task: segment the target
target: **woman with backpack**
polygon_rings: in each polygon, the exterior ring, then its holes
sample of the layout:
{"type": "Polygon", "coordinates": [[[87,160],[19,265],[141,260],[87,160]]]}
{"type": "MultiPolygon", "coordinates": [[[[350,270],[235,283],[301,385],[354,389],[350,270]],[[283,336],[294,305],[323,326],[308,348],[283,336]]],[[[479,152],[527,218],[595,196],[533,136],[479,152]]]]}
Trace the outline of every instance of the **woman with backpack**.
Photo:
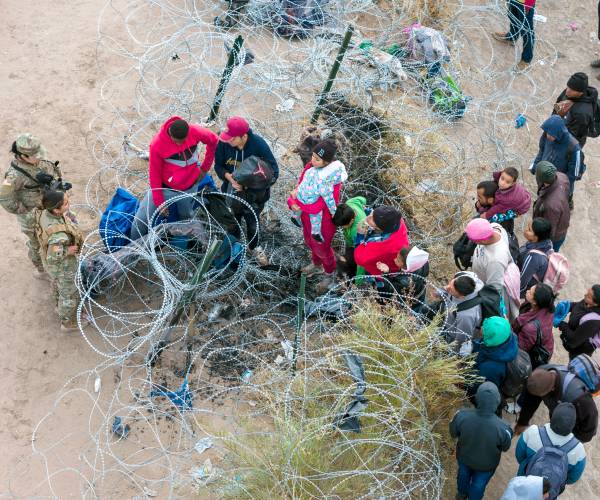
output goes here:
{"type": "Polygon", "coordinates": [[[586,293],[582,301],[570,303],[570,313],[568,321],[563,321],[557,326],[561,332],[560,337],[565,348],[569,354],[569,360],[571,360],[580,354],[587,354],[591,356],[597,347],[600,346],[600,284],[594,284],[586,293]]]}
{"type": "Polygon", "coordinates": [[[524,232],[524,235],[527,241],[524,245],[520,247],[517,263],[520,270],[520,292],[521,298],[525,298],[527,290],[536,284],[542,282],[548,267],[549,255],[552,251],[552,243],[551,238],[552,228],[551,223],[546,219],[541,217],[537,217],[529,222],[524,232]]]}
{"type": "Polygon", "coordinates": [[[526,292],[524,304],[521,308],[519,316],[512,322],[511,326],[518,339],[519,348],[528,353],[530,357],[533,369],[549,362],[554,350],[553,328],[554,306],[555,296],[550,286],[540,283],[533,286],[526,292]]]}

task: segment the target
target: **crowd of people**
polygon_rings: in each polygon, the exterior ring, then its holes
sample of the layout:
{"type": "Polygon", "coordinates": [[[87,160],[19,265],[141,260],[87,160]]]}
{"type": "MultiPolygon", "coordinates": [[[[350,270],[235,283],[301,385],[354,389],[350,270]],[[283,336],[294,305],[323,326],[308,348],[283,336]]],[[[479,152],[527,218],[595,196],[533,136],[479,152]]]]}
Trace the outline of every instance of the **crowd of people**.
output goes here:
{"type": "MultiPolygon", "coordinates": [[[[519,436],[515,451],[519,465],[518,478],[511,482],[509,490],[535,488],[554,499],[565,486],[579,480],[585,467],[585,451],[581,443],[590,441],[596,433],[598,416],[591,385],[584,375],[600,377],[591,356],[600,343],[600,285],[591,285],[582,300],[554,302],[568,278],[568,259],[558,252],[567,237],[576,183],[584,172],[583,149],[594,111],[583,96],[598,95],[581,72],[570,77],[551,115],[543,124],[538,153],[529,168],[537,185],[535,200],[520,179],[519,169],[509,166],[476,185],[473,217],[466,225],[461,244],[454,247],[455,257],[472,270],[461,270],[433,295],[427,296],[429,252],[410,244],[407,227],[399,209],[389,205],[372,207],[362,195],[342,201],[343,185],[350,178],[333,139],[318,141],[287,200],[291,222],[300,228],[312,261],[300,269],[308,278],[318,277],[317,291],[326,292],[342,280],[375,287],[382,302],[394,296],[423,321],[439,321],[441,311],[446,312],[439,332],[458,357],[472,356],[477,377],[465,387],[474,408],[459,411],[450,424],[450,434],[457,439],[458,498],[480,499],[499,462],[501,452],[509,450],[513,436],[519,436]],[[570,365],[550,364],[555,348],[553,325],[558,327],[562,344],[569,353],[570,365]],[[549,410],[550,422],[542,426],[529,425],[542,400],[549,410]],[[514,220],[531,212],[531,219],[525,226],[523,245],[519,246],[514,220]],[[502,409],[519,414],[514,430],[501,418],[502,409]],[[332,243],[338,228],[343,234],[345,246],[337,255],[332,243]]],[[[149,146],[149,190],[140,203],[129,234],[132,241],[142,237],[157,222],[175,215],[180,219],[192,219],[198,198],[207,203],[211,214],[233,238],[245,238],[249,255],[261,266],[270,261],[261,244],[260,217],[279,175],[279,165],[266,141],[240,116],[231,117],[220,135],[175,116],[166,121],[149,146]],[[219,191],[211,174],[212,166],[221,184],[219,191]]],[[[62,330],[77,329],[78,294],[75,279],[83,237],[69,209],[68,185],[63,183],[58,165],[47,160],[41,142],[30,134],[21,134],[12,145],[12,161],[0,189],[0,204],[17,218],[25,235],[36,276],[52,280],[62,330]]]]}

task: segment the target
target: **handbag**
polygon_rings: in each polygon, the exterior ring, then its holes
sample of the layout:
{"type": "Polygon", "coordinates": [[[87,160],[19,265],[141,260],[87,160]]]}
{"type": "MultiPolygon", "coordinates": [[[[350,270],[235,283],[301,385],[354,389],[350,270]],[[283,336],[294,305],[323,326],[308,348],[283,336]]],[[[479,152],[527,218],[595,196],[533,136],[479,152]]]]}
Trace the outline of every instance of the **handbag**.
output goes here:
{"type": "Polygon", "coordinates": [[[536,319],[532,321],[535,324],[537,332],[536,335],[536,340],[534,346],[530,349],[529,354],[531,361],[532,369],[542,365],[547,364],[550,358],[550,354],[546,348],[542,344],[542,338],[541,325],[540,320],[536,319]]]}

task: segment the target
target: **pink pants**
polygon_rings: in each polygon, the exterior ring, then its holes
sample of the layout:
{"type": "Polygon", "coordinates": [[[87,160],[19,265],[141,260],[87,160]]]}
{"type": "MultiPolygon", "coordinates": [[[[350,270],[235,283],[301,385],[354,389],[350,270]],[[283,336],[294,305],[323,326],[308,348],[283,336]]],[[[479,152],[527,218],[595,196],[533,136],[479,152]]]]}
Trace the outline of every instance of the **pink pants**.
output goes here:
{"type": "Polygon", "coordinates": [[[328,210],[324,210],[323,213],[321,228],[321,234],[324,240],[322,243],[317,242],[311,235],[311,225],[310,218],[308,213],[302,212],[301,217],[304,241],[311,251],[312,257],[312,262],[316,265],[322,265],[326,273],[332,273],[336,268],[336,262],[334,253],[331,244],[336,231],[336,227],[333,223],[331,215],[328,210]]]}

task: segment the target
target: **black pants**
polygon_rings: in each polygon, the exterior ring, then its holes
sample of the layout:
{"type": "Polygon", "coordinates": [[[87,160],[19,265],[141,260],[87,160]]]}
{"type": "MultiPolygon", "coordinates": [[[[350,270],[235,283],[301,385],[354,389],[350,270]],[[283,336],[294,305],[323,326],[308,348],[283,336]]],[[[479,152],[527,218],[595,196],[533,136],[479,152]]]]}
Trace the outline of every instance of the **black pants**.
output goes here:
{"type": "Polygon", "coordinates": [[[355,248],[347,246],[344,254],[345,262],[338,262],[338,268],[342,273],[346,274],[348,278],[355,278],[357,271],[357,266],[356,262],[354,258],[354,252],[355,248]]]}
{"type": "Polygon", "coordinates": [[[236,207],[233,212],[235,218],[238,223],[231,234],[239,239],[241,236],[240,228],[242,221],[245,221],[247,230],[246,231],[248,244],[248,248],[252,250],[258,246],[259,242],[259,227],[258,223],[261,212],[264,208],[264,204],[257,205],[259,206],[254,205],[250,208],[243,206],[242,208],[236,207]]]}

